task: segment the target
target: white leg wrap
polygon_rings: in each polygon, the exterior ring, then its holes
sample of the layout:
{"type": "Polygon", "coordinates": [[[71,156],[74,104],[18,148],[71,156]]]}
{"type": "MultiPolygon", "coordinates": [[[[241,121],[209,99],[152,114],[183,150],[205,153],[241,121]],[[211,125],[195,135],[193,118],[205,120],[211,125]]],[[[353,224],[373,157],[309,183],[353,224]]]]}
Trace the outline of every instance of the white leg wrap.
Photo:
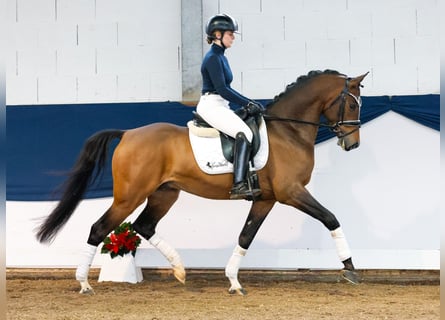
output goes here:
{"type": "Polygon", "coordinates": [[[166,258],[172,266],[173,270],[173,274],[177,280],[184,284],[186,276],[185,270],[180,256],[178,252],[169,244],[155,233],[149,240],[149,243],[159,250],[166,258]]]}
{"type": "Polygon", "coordinates": [[[179,266],[183,266],[183,264],[180,256],[178,252],[169,244],[155,233],[149,240],[149,243],[159,250],[166,258],[170,263],[173,267],[179,266]]]}
{"type": "Polygon", "coordinates": [[[97,248],[98,247],[87,244],[83,252],[82,253],[81,259],[76,271],[76,280],[83,282],[83,281],[87,281],[88,277],[89,270],[93,260],[96,253],[97,248]]]}
{"type": "Polygon", "coordinates": [[[229,260],[225,269],[225,274],[229,279],[231,283],[231,289],[234,289],[233,290],[242,288],[238,280],[238,273],[240,265],[242,259],[245,255],[247,251],[248,250],[244,249],[238,245],[234,250],[232,255],[229,260]]]}
{"type": "Polygon", "coordinates": [[[351,252],[348,244],[346,240],[345,236],[341,227],[338,227],[338,228],[332,231],[331,230],[331,235],[334,240],[336,247],[337,253],[341,261],[343,261],[351,257],[351,252]]]}

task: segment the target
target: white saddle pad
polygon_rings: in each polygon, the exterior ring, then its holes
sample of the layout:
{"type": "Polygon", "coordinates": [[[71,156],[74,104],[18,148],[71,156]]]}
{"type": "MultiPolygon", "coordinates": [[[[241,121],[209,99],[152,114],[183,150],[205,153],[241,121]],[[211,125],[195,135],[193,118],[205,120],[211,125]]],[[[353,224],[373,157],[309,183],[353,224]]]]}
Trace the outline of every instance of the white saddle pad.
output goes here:
{"type": "MultiPolygon", "coordinates": [[[[193,122],[191,120],[188,124],[189,130],[189,137],[195,159],[202,171],[209,174],[221,174],[233,172],[233,164],[226,160],[223,154],[219,134],[214,134],[212,130],[218,132],[214,129],[205,129],[205,137],[199,136],[195,133],[193,122]]],[[[266,125],[263,119],[259,128],[261,143],[258,151],[254,158],[254,167],[250,170],[261,170],[265,165],[268,158],[269,149],[266,125]]]]}

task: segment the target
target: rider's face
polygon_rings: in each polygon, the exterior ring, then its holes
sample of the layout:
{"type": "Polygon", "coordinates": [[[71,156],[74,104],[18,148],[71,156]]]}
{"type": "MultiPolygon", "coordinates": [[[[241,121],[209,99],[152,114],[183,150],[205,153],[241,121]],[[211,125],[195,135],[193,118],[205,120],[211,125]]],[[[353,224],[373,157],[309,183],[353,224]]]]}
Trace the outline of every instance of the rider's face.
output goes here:
{"type": "Polygon", "coordinates": [[[235,39],[235,35],[234,32],[230,31],[226,31],[223,36],[222,41],[224,45],[226,48],[230,48],[232,45],[235,39]]]}
{"type": "Polygon", "coordinates": [[[222,34],[222,32],[218,31],[215,34],[215,36],[218,42],[217,42],[218,44],[222,43],[223,44],[225,48],[230,48],[232,45],[235,39],[235,35],[233,31],[225,31],[223,37],[222,34]],[[221,35],[222,37],[221,39],[221,35]]]}

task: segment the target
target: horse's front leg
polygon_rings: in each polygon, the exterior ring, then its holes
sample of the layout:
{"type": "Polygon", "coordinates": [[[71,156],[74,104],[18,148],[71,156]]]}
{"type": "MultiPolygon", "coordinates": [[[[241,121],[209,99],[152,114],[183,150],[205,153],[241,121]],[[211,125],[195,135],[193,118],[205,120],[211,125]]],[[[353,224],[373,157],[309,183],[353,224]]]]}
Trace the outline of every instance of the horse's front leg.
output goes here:
{"type": "Polygon", "coordinates": [[[240,234],[238,244],[228,262],[225,271],[225,273],[231,284],[229,291],[230,294],[236,294],[245,295],[246,291],[241,285],[238,280],[238,273],[242,258],[245,256],[249,247],[263,222],[275,203],[275,200],[271,201],[257,201],[253,203],[244,226],[240,234]]]}
{"type": "Polygon", "coordinates": [[[339,222],[333,213],[332,213],[324,207],[304,188],[300,192],[294,194],[293,198],[292,196],[290,200],[283,202],[293,206],[301,210],[322,223],[330,232],[335,244],[337,253],[340,260],[344,264],[343,274],[342,274],[345,279],[354,284],[359,283],[359,276],[355,270],[352,260],[351,250],[339,222]]]}

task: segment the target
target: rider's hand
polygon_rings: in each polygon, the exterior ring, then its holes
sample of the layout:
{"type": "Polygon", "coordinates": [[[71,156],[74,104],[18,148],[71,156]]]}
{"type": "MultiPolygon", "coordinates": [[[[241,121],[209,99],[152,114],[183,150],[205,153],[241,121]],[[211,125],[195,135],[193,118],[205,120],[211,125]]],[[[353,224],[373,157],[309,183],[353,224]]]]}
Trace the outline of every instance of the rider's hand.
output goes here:
{"type": "Polygon", "coordinates": [[[252,101],[249,102],[246,107],[245,107],[249,115],[252,115],[263,114],[265,110],[264,106],[260,103],[252,100],[252,101]]]}

